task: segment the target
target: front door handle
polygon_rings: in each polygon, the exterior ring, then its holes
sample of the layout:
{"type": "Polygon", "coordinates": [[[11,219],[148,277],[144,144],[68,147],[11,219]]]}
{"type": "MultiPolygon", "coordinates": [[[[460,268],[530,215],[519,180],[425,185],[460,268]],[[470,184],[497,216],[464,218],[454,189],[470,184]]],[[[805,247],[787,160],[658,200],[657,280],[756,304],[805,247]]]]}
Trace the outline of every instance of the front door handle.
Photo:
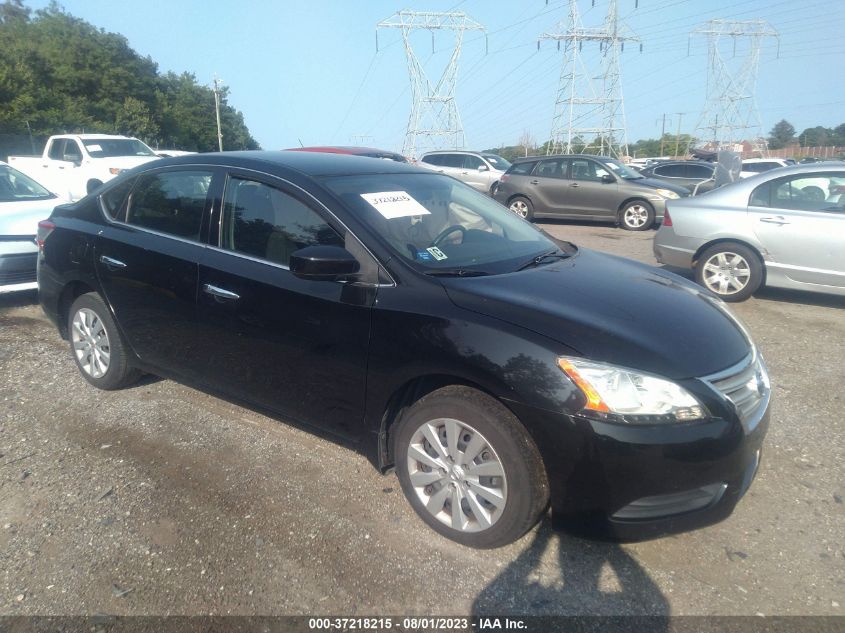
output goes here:
{"type": "Polygon", "coordinates": [[[539,180],[538,180],[535,179],[530,181],[530,184],[535,184],[533,185],[539,184],[539,180]]]}
{"type": "Polygon", "coordinates": [[[580,187],[580,184],[576,182],[574,182],[570,184],[570,188],[571,187],[575,188],[580,187]]]}
{"type": "Polygon", "coordinates": [[[99,261],[111,269],[118,268],[126,268],[126,264],[124,262],[108,257],[104,255],[100,255],[99,261]]]}
{"type": "Polygon", "coordinates": [[[203,291],[208,294],[221,299],[230,300],[236,300],[241,299],[239,295],[235,293],[219,287],[208,284],[203,284],[203,291]]]}
{"type": "Polygon", "coordinates": [[[780,225],[786,225],[791,223],[786,220],[781,216],[777,216],[775,217],[768,217],[760,218],[761,222],[780,225]]]}

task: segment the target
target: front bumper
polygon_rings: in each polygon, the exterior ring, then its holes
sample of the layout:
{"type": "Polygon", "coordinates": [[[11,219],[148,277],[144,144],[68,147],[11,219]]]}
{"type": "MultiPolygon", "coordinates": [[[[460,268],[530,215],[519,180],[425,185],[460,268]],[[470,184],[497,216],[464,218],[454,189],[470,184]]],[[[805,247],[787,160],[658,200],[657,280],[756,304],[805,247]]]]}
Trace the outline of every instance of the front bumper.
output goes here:
{"type": "Polygon", "coordinates": [[[719,408],[719,396],[715,392],[706,404],[715,417],[702,422],[660,426],[641,426],[614,424],[509,404],[533,434],[546,464],[551,493],[553,525],[589,535],[626,540],[649,538],[709,525],[729,516],[750,485],[758,469],[769,418],[769,398],[765,398],[755,415],[753,425],[743,423],[728,403],[719,408]]]}

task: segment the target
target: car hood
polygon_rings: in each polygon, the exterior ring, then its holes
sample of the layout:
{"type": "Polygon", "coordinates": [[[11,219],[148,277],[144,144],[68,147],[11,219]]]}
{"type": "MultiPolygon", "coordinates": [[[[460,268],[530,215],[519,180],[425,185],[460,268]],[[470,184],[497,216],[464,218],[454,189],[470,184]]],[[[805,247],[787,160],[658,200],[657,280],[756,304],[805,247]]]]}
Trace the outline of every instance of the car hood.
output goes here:
{"type": "Polygon", "coordinates": [[[37,232],[39,221],[46,219],[50,216],[55,206],[66,202],[58,198],[46,200],[15,202],[6,202],[0,203],[0,235],[7,235],[34,236],[37,232]]]}
{"type": "Polygon", "coordinates": [[[705,376],[727,368],[741,361],[751,351],[751,343],[743,327],[731,314],[722,302],[681,277],[637,262],[581,248],[578,254],[568,259],[505,275],[442,280],[450,299],[459,307],[521,326],[559,342],[591,359],[658,374],[674,380],[705,376]]]}
{"type": "Polygon", "coordinates": [[[690,194],[690,190],[684,187],[659,179],[646,177],[641,179],[625,180],[624,183],[629,185],[640,186],[650,189],[656,189],[660,188],[672,191],[680,195],[687,196],[690,194]]]}

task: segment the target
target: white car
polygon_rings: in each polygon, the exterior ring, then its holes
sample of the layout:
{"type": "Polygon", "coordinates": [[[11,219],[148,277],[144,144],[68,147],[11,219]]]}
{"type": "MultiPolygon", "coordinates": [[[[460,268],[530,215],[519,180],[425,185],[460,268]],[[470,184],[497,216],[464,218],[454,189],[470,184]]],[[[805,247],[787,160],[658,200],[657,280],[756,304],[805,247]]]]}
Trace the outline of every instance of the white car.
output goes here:
{"type": "Polygon", "coordinates": [[[49,217],[54,207],[70,200],[60,198],[21,172],[0,161],[0,293],[37,289],[36,268],[38,249],[35,240],[39,222],[49,217]]]}
{"type": "Polygon", "coordinates": [[[795,161],[789,159],[775,158],[752,158],[743,160],[740,174],[740,178],[745,178],[774,169],[787,166],[794,165],[795,161]]]}

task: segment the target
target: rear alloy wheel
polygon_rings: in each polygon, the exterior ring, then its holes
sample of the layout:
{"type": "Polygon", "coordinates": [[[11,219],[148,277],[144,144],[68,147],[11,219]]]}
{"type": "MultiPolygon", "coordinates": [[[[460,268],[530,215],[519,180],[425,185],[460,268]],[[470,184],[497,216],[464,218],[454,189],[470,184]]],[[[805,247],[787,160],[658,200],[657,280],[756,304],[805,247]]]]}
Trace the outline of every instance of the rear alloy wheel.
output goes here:
{"type": "Polygon", "coordinates": [[[625,230],[636,231],[643,231],[648,229],[654,224],[655,214],[653,207],[648,202],[642,201],[634,201],[625,205],[620,212],[620,223],[625,230]]]}
{"type": "Polygon", "coordinates": [[[77,298],[70,308],[68,320],[68,330],[73,357],[83,377],[94,386],[107,390],[117,389],[131,384],[137,380],[140,375],[139,371],[129,366],[126,351],[111,315],[100,297],[95,293],[88,293],[77,298]]]}
{"type": "Polygon", "coordinates": [[[432,392],[414,404],[402,418],[394,438],[396,469],[404,493],[418,515],[437,532],[457,542],[474,547],[491,548],[505,545],[519,538],[536,523],[548,502],[548,486],[541,458],[532,438],[514,416],[496,400],[469,387],[451,386],[432,392]]]}
{"type": "Polygon", "coordinates": [[[509,210],[521,217],[532,222],[533,218],[533,207],[530,201],[527,198],[519,196],[511,200],[509,206],[509,210]]]}
{"type": "Polygon", "coordinates": [[[740,244],[727,242],[717,244],[704,251],[698,261],[695,270],[696,281],[716,294],[725,301],[732,302],[742,301],[748,298],[761,286],[763,277],[762,265],[757,255],[749,248],[740,244]]]}

